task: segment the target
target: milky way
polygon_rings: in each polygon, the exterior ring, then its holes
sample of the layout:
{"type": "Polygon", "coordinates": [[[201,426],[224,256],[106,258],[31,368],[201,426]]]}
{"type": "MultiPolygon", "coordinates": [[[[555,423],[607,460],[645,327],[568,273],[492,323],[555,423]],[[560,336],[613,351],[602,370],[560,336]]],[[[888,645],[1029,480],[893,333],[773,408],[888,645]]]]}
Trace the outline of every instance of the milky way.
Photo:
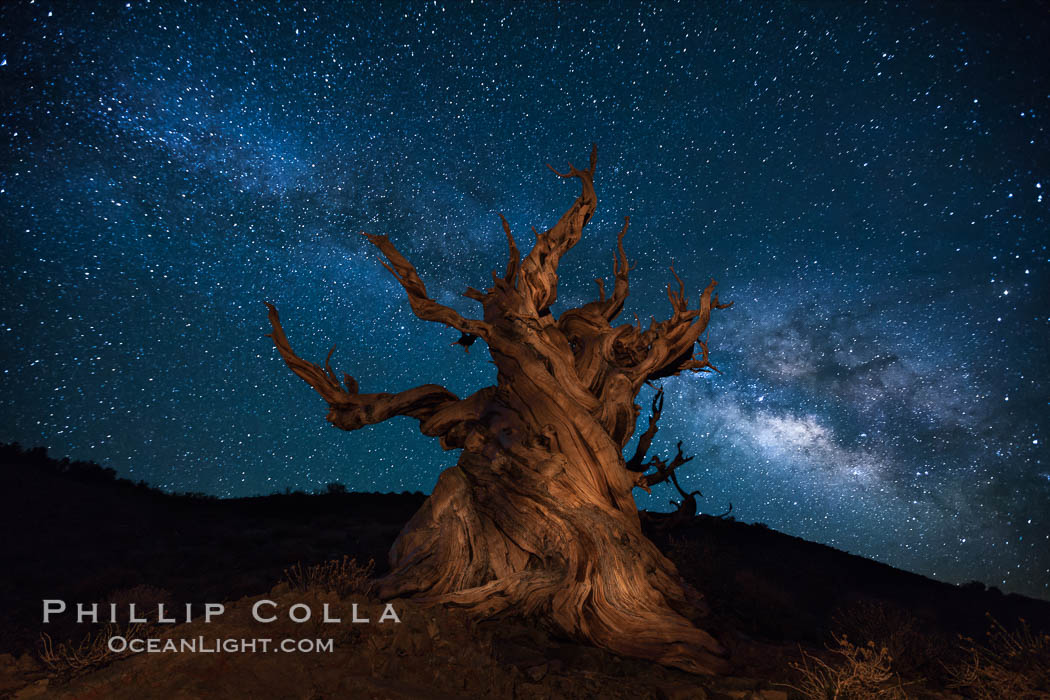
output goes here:
{"type": "MultiPolygon", "coordinates": [[[[506,259],[500,211],[522,239],[553,224],[578,193],[576,182],[556,179],[543,164],[584,163],[592,141],[598,144],[598,212],[563,266],[558,312],[594,298],[594,276],[610,277],[615,234],[629,214],[628,254],[637,262],[625,318],[669,315],[665,291],[672,259],[694,295],[713,276],[734,306],[711,320],[710,351],[722,374],[665,379],[667,402],[655,448],[671,452],[677,439],[696,458],[682,469],[684,485],[702,490],[701,511],[732,515],[954,583],[978,579],[1007,590],[1050,598],[1050,466],[1047,462],[1049,91],[1044,65],[1050,30],[1046,3],[722,3],[588,4],[346,3],[6,2],[0,10],[0,207],[5,253],[0,263],[1,440],[48,446],[52,455],[94,460],[166,489],[234,496],[323,487],[338,480],[357,490],[427,490],[454,459],[404,418],[349,434],[327,426],[323,401],[286,369],[268,339],[264,299],[276,303],[296,351],[317,361],[336,343],[333,364],[359,378],[363,391],[392,391],[434,381],[462,396],[494,381],[486,350],[451,347],[458,334],[417,320],[359,231],[388,235],[417,266],[433,297],[466,313],[477,312],[461,295],[506,259]]],[[[641,507],[667,509],[670,488],[636,496],[641,507]]]]}

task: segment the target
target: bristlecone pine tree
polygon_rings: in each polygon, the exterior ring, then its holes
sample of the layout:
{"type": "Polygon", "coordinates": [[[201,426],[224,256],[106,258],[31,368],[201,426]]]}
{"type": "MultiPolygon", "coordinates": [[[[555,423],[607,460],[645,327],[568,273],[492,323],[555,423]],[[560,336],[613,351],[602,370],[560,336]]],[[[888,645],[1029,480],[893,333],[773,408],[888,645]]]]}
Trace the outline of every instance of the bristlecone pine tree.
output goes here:
{"type": "Polygon", "coordinates": [[[384,599],[409,596],[425,602],[466,607],[482,617],[511,613],[541,619],[561,632],[623,655],[640,657],[696,673],[716,673],[724,668],[721,645],[691,622],[706,611],[701,596],[682,580],[674,565],[644,536],[632,491],[664,481],[687,458],[646,458],[659,416],[662,393],[654,400],[649,426],[630,460],[623,455],[641,410],[633,401],[645,383],[684,372],[713,371],[702,336],[713,308],[721,308],[712,279],[691,309],[681,280],[671,267],[678,289],[667,286],[673,316],[643,330],[641,323],[612,326],[627,300],[631,268],[622,244],[630,219],[618,234],[611,295],[598,278],[598,299],[555,316],[550,309],[557,297],[559,259],[576,244],[597,206],[593,181],[597,150],[592,150],[589,168],[555,174],[580,180],[583,192],[550,231],[535,234],[535,243],[523,261],[506,220],[500,216],[510,252],[504,273],[492,272],[493,286],[485,292],[469,287],[464,295],[482,304],[482,319],[468,318],[430,298],[415,268],[384,235],[364,234],[387,260],[382,263],[400,282],[417,317],[459,330],[459,344],[467,348],[478,338],[486,343],[497,370],[496,384],[461,399],[440,385],[428,384],[396,393],[360,393],[356,379],[345,374],[342,386],[330,366],[331,351],[323,368],[302,359],[293,352],[274,307],[267,302],[274,343],[287,365],[329,403],[328,422],[349,432],[402,414],[419,420],[422,433],[439,439],[444,450],[462,449],[457,464],[443,471],[424,506],[406,525],[390,550],[390,573],[379,580],[377,590],[384,599]]]}

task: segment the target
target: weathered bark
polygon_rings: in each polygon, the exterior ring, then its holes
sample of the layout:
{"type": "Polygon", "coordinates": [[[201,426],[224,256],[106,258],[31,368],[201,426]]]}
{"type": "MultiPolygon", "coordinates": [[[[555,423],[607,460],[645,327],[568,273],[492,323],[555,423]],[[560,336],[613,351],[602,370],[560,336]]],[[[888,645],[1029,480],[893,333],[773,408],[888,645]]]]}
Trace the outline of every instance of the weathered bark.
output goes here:
{"type": "Polygon", "coordinates": [[[482,304],[482,319],[469,319],[429,298],[415,269],[385,236],[366,235],[385,257],[384,264],[405,288],[415,315],[458,329],[464,349],[480,338],[487,346],[497,370],[497,383],[462,400],[440,386],[426,385],[395,394],[362,394],[349,374],[341,386],[327,360],[323,368],[298,358],[288,343],[275,308],[268,304],[275,345],[291,369],[313,387],[329,404],[328,421],[348,431],[401,414],[419,419],[422,433],[439,438],[444,449],[462,449],[457,465],[442,472],[431,496],[401,532],[390,553],[391,573],[379,581],[379,592],[385,598],[408,596],[434,603],[464,606],[483,616],[511,613],[541,618],[565,633],[625,655],[637,656],[698,673],[714,673],[723,667],[719,643],[692,623],[705,609],[701,597],[682,580],[672,563],[643,535],[631,489],[666,481],[686,461],[680,450],[674,460],[645,459],[662,409],[662,389],[653,403],[649,427],[630,461],[621,454],[633,433],[640,409],[633,401],[645,383],[685,371],[712,371],[705,342],[700,341],[713,308],[721,308],[712,281],[701,293],[697,307],[690,310],[682,281],[671,267],[679,289],[667,288],[674,315],[660,323],[612,326],[629,293],[630,266],[622,243],[629,220],[618,235],[612,295],[607,296],[599,278],[599,299],[554,317],[549,308],[557,299],[558,261],[579,239],[597,204],[593,184],[596,156],[593,150],[589,168],[557,175],[580,180],[583,192],[553,228],[537,235],[533,247],[523,261],[507,221],[500,216],[509,247],[505,273],[492,272],[493,286],[484,292],[471,288],[465,294],[482,304]]]}

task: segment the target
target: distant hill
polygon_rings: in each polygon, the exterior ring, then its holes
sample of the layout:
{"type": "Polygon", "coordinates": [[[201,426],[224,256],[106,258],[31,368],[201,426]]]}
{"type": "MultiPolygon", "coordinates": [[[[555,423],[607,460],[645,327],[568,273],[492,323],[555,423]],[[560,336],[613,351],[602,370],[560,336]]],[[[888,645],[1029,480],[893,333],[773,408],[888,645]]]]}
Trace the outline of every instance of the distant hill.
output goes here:
{"type": "Polygon", "coordinates": [[[285,568],[298,562],[310,564],[349,554],[365,561],[375,559],[378,571],[386,568],[386,553],[400,529],[425,500],[424,493],[382,494],[341,492],[337,487],[324,494],[294,493],[224,500],[197,494],[173,495],[116,477],[114,471],[89,462],[49,459],[43,447],[24,451],[17,445],[0,446],[0,528],[14,537],[3,537],[0,552],[7,573],[0,581],[0,653],[31,649],[39,637],[42,598],[104,602],[108,596],[143,585],[163,590],[173,603],[225,600],[265,590],[281,579],[285,568]]]}
{"type": "MultiPolygon", "coordinates": [[[[362,564],[373,558],[377,574],[387,569],[386,553],[402,526],[424,502],[424,493],[372,494],[347,492],[337,485],[320,494],[295,493],[225,500],[198,495],[172,495],[122,479],[94,463],[50,459],[44,450],[0,445],[0,517],[5,535],[0,546],[5,576],[0,581],[0,654],[36,654],[42,629],[41,601],[45,598],[90,602],[196,603],[233,600],[270,591],[293,564],[311,565],[349,555],[362,564]]],[[[650,536],[678,567],[683,576],[705,595],[711,611],[705,624],[730,651],[735,677],[757,679],[748,691],[755,697],[780,697],[769,683],[789,677],[803,647],[817,653],[837,635],[847,634],[852,641],[890,646],[902,677],[925,678],[926,688],[945,684],[944,660],[959,652],[961,634],[980,639],[993,618],[1009,626],[1024,618],[1033,634],[1050,632],[1050,603],[1002,593],[978,583],[955,587],[755,525],[705,516],[669,531],[643,513],[650,536]]],[[[535,656],[568,654],[574,660],[583,652],[565,652],[565,642],[527,634],[534,648],[522,652],[535,669],[535,656]]],[[[29,659],[8,663],[8,685],[42,677],[29,659]]],[[[51,623],[46,630],[56,639],[83,637],[83,625],[51,623]]],[[[555,667],[571,684],[602,670],[574,671],[574,662],[560,660],[555,667]]],[[[679,673],[660,668],[659,683],[679,683],[679,673]]],[[[637,671],[639,662],[619,660],[637,671]]],[[[544,684],[523,674],[523,682],[544,684]]],[[[500,639],[499,628],[486,633],[500,639]]]]}

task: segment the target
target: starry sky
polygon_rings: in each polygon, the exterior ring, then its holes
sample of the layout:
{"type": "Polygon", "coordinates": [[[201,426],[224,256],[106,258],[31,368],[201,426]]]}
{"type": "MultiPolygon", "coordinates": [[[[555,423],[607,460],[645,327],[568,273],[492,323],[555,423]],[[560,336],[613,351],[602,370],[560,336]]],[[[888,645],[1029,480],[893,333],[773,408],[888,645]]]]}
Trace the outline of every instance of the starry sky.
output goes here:
{"type": "MultiPolygon", "coordinates": [[[[615,235],[629,214],[628,255],[638,262],[624,318],[670,315],[665,290],[672,259],[693,295],[713,276],[733,308],[715,314],[710,327],[711,358],[724,374],[665,378],[666,406],[654,449],[669,455],[678,439],[695,459],[680,470],[684,487],[702,490],[701,512],[720,513],[732,502],[734,516],[946,581],[980,580],[1006,591],[1050,598],[1050,464],[1048,460],[1050,93],[1044,53],[1050,34],[1047,2],[692,2],[600,3],[21,2],[0,6],[0,215],[5,253],[0,260],[0,441],[47,446],[52,455],[89,459],[168,490],[239,496],[344,483],[355,490],[429,492],[441,470],[456,461],[405,417],[349,434],[326,424],[324,402],[286,368],[268,339],[264,299],[276,303],[296,352],[317,362],[337,343],[333,365],[356,376],[364,392],[395,391],[434,381],[463,396],[495,380],[483,345],[463,354],[451,329],[419,321],[359,231],[388,235],[416,265],[433,298],[468,314],[478,309],[460,294],[506,261],[500,212],[522,240],[552,225],[580,191],[543,166],[585,165],[592,141],[598,145],[598,211],[563,265],[557,312],[594,299],[597,274],[610,281],[615,235]]],[[[674,492],[666,485],[636,497],[641,508],[666,509],[674,492]]]]}

